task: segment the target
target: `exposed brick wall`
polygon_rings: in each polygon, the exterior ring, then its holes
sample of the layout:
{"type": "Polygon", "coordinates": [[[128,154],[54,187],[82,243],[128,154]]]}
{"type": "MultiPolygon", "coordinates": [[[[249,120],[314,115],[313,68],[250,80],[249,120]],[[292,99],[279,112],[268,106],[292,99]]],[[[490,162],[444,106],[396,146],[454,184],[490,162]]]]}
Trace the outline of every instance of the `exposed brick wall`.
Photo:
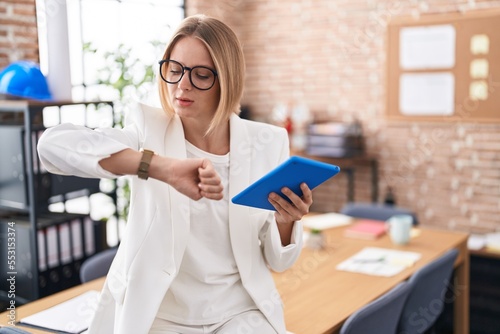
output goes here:
{"type": "Polygon", "coordinates": [[[35,0],[0,0],[0,69],[2,69],[12,62],[19,60],[31,60],[39,63],[39,55],[37,29],[35,0]]]}
{"type": "MultiPolygon", "coordinates": [[[[465,120],[458,122],[415,123],[388,121],[385,116],[386,24],[392,15],[421,15],[483,9],[500,6],[500,1],[466,1],[434,0],[430,1],[318,0],[217,0],[211,1],[187,0],[187,14],[204,13],[221,18],[233,28],[243,43],[247,65],[246,89],[243,103],[250,107],[256,118],[267,120],[276,103],[305,102],[317,118],[347,120],[358,118],[363,122],[368,152],[379,158],[379,189],[382,198],[387,185],[393,187],[398,204],[415,210],[423,225],[439,226],[474,232],[500,230],[500,124],[479,124],[465,120]]],[[[1,0],[0,5],[0,68],[17,59],[38,60],[35,12],[35,0],[1,0]]],[[[346,200],[346,178],[341,175],[315,190],[314,209],[320,211],[339,210],[346,200]]],[[[356,175],[356,201],[370,201],[370,170],[364,167],[356,175]]]]}
{"type": "MultiPolygon", "coordinates": [[[[423,224],[476,232],[500,230],[500,124],[476,124],[465,119],[460,122],[415,123],[388,121],[385,116],[386,110],[385,72],[386,68],[386,24],[393,15],[411,15],[415,16],[500,7],[500,1],[452,1],[434,0],[430,1],[318,0],[223,0],[215,1],[187,0],[187,14],[204,13],[222,18],[235,29],[243,44],[247,63],[247,74],[244,104],[249,105],[256,118],[267,119],[276,103],[305,102],[318,118],[346,120],[357,118],[362,121],[369,153],[379,158],[379,191],[382,199],[387,186],[393,187],[398,204],[415,210],[423,224]]],[[[346,200],[346,177],[341,175],[316,190],[313,209],[321,211],[339,210],[346,200]]],[[[370,170],[363,166],[356,175],[356,201],[370,201],[370,170]]]]}

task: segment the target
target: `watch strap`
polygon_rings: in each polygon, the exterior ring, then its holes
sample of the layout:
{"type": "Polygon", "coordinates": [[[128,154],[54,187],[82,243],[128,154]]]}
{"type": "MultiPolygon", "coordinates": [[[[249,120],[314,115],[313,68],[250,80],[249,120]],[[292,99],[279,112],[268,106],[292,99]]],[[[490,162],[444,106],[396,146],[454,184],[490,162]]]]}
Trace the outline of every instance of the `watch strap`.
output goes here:
{"type": "Polygon", "coordinates": [[[142,155],[139,166],[137,175],[140,179],[147,180],[149,177],[149,169],[150,165],[153,155],[155,155],[155,152],[150,150],[144,149],[145,150],[140,150],[142,151],[142,155]]]}

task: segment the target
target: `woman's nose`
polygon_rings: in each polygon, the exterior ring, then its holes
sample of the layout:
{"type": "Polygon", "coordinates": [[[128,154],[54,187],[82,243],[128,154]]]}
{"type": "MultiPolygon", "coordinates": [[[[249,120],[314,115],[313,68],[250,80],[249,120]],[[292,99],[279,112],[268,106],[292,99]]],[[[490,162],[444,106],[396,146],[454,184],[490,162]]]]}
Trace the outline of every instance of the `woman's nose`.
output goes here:
{"type": "Polygon", "coordinates": [[[183,90],[190,90],[192,87],[192,85],[189,78],[190,72],[187,70],[185,70],[184,74],[178,84],[179,88],[183,90]]]}

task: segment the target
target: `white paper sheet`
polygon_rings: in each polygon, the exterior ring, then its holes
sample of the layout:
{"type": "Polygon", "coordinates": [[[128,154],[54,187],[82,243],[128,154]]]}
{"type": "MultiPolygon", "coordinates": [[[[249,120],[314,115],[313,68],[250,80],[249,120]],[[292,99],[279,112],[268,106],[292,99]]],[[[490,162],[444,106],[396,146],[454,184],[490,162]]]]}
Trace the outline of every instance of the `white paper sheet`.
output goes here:
{"type": "Polygon", "coordinates": [[[478,234],[471,234],[468,239],[468,249],[471,250],[479,250],[486,246],[486,235],[478,234]]]}
{"type": "Polygon", "coordinates": [[[404,269],[412,266],[421,258],[421,254],[414,252],[402,251],[373,247],[366,247],[356,254],[339,264],[336,268],[337,270],[353,272],[377,276],[383,276],[388,277],[393,276],[404,270],[404,269]]]}
{"type": "Polygon", "coordinates": [[[454,113],[455,82],[453,74],[448,72],[440,73],[429,73],[409,74],[411,73],[402,74],[400,78],[400,86],[399,107],[400,111],[403,115],[424,116],[422,115],[443,116],[448,116],[454,113]]]}
{"type": "Polygon", "coordinates": [[[352,217],[345,215],[337,213],[331,212],[332,213],[318,214],[303,217],[302,222],[304,226],[309,228],[318,230],[322,230],[335,227],[344,226],[350,224],[352,221],[352,217]]]}
{"type": "Polygon", "coordinates": [[[500,251],[500,232],[494,232],[486,234],[486,247],[491,248],[489,249],[500,251]]]}
{"type": "Polygon", "coordinates": [[[402,28],[400,31],[400,67],[405,70],[424,69],[448,69],[454,67],[455,63],[455,53],[456,35],[455,28],[451,25],[433,25],[435,26],[413,27],[402,28]]]}
{"type": "Polygon", "coordinates": [[[69,300],[45,310],[24,318],[20,320],[20,323],[66,333],[76,334],[81,333],[87,329],[90,323],[92,317],[97,307],[97,304],[99,293],[98,291],[91,290],[69,300]]]}

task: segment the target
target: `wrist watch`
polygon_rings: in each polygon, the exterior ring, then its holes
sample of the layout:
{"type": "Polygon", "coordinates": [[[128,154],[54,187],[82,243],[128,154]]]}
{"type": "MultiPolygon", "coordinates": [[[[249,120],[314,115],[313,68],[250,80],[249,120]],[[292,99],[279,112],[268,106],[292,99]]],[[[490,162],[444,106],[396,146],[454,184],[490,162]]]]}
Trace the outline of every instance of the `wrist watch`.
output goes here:
{"type": "Polygon", "coordinates": [[[139,166],[137,174],[140,179],[147,180],[149,177],[149,169],[150,165],[153,155],[155,155],[155,152],[150,150],[145,149],[141,149],[142,155],[139,166]]]}

